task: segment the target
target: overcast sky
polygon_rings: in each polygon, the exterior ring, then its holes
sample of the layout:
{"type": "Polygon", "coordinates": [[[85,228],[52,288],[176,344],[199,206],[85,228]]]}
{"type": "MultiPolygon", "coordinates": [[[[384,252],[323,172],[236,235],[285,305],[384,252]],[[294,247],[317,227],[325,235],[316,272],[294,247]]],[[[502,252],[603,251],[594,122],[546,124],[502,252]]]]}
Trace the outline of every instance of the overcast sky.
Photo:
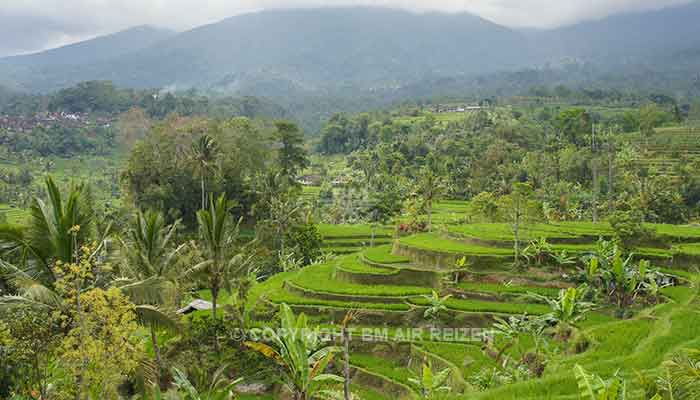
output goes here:
{"type": "Polygon", "coordinates": [[[651,9],[686,3],[691,0],[376,0],[372,1],[366,0],[0,0],[0,56],[32,52],[54,47],[125,29],[132,26],[148,24],[180,30],[184,30],[245,12],[274,8],[357,5],[374,5],[405,8],[416,11],[426,11],[433,10],[449,12],[468,11],[500,24],[515,27],[554,27],[573,23],[586,19],[601,18],[615,13],[651,9]]]}

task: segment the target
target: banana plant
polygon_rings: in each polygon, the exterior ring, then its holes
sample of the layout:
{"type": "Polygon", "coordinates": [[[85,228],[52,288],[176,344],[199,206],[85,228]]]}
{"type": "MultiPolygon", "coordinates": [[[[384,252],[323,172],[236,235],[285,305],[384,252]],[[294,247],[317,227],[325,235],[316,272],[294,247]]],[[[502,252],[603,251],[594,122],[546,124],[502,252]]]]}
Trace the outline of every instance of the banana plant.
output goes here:
{"type": "Polygon", "coordinates": [[[572,329],[576,327],[577,323],[583,319],[587,313],[593,309],[595,305],[590,302],[584,301],[589,289],[587,285],[584,284],[576,288],[569,288],[561,290],[557,298],[555,299],[533,293],[529,295],[547,304],[551,307],[551,312],[542,317],[556,324],[561,338],[568,338],[572,329]]]}
{"type": "Polygon", "coordinates": [[[421,399],[430,400],[435,399],[437,394],[450,392],[451,388],[446,383],[450,375],[450,368],[437,372],[433,371],[431,362],[428,360],[424,360],[421,370],[421,375],[409,379],[409,381],[419,392],[421,399]]]}
{"type": "Polygon", "coordinates": [[[323,383],[332,382],[344,383],[343,377],[324,372],[333,359],[342,349],[337,346],[326,346],[317,329],[312,330],[308,328],[307,317],[302,313],[296,318],[288,305],[282,304],[280,308],[281,327],[278,331],[270,332],[270,344],[258,342],[244,342],[248,347],[275,361],[281,368],[283,382],[293,396],[294,400],[311,400],[320,395],[323,383]]]}
{"type": "Polygon", "coordinates": [[[556,253],[552,253],[551,256],[554,262],[560,267],[566,267],[574,265],[577,263],[577,258],[569,253],[565,249],[560,252],[556,253]]]}
{"type": "Polygon", "coordinates": [[[533,258],[535,265],[539,266],[543,265],[546,259],[553,254],[553,248],[547,241],[546,237],[542,237],[537,240],[533,240],[527,245],[523,251],[523,255],[528,261],[533,258]]]}
{"type": "Polygon", "coordinates": [[[600,377],[594,374],[588,373],[584,368],[577,364],[574,368],[579,394],[582,400],[627,400],[627,388],[626,381],[617,373],[607,380],[604,380],[600,377]]]}
{"type": "Polygon", "coordinates": [[[434,289],[430,295],[423,295],[424,298],[428,300],[429,304],[428,308],[424,312],[424,318],[429,319],[436,319],[439,315],[441,313],[447,310],[447,308],[445,304],[449,298],[452,298],[449,294],[441,297],[434,289]]]}

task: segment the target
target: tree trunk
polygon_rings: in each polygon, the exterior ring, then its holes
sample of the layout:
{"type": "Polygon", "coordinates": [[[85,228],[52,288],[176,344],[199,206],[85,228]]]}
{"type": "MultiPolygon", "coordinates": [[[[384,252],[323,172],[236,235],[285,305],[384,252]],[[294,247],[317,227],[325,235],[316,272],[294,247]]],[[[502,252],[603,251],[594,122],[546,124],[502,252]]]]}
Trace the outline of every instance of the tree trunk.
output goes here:
{"type": "Polygon", "coordinates": [[[517,269],[520,265],[520,260],[519,256],[520,252],[519,233],[520,221],[521,216],[519,210],[516,211],[513,228],[514,232],[514,263],[517,269]]]}
{"type": "Polygon", "coordinates": [[[343,326],[341,334],[343,339],[344,363],[344,400],[351,400],[350,381],[350,365],[349,344],[350,340],[349,333],[346,326],[343,326]]]}
{"type": "MultiPolygon", "coordinates": [[[[212,312],[213,320],[216,321],[217,317],[217,302],[218,298],[219,290],[218,286],[215,285],[212,289],[212,312]]],[[[217,353],[220,348],[218,333],[215,332],[214,337],[214,346],[217,353]]]]}
{"type": "Polygon", "coordinates": [[[205,180],[204,175],[202,175],[201,180],[201,209],[204,210],[206,209],[206,203],[205,184],[205,180]]]}
{"type": "Polygon", "coordinates": [[[598,161],[595,157],[592,161],[593,194],[592,207],[592,212],[593,222],[596,223],[598,222],[598,196],[599,192],[598,177],[598,161]]]}
{"type": "Polygon", "coordinates": [[[432,232],[432,201],[431,201],[427,203],[428,222],[428,231],[431,232],[432,232]]]}
{"type": "Polygon", "coordinates": [[[155,355],[156,369],[156,377],[157,381],[156,384],[160,387],[161,382],[162,366],[162,360],[160,350],[158,343],[158,340],[155,328],[152,324],[150,328],[151,332],[151,339],[155,355]]]}
{"type": "Polygon", "coordinates": [[[219,291],[217,287],[215,286],[216,287],[212,287],[212,315],[215,320],[217,316],[217,303],[219,291]]]}
{"type": "Polygon", "coordinates": [[[611,144],[609,144],[608,155],[608,210],[611,214],[614,210],[614,149],[611,144]]]}

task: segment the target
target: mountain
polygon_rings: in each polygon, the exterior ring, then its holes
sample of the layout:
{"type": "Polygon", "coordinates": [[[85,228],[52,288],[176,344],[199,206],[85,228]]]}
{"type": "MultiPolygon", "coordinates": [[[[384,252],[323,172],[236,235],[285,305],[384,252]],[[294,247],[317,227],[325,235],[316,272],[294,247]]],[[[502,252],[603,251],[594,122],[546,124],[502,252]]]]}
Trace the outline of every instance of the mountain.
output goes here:
{"type": "Polygon", "coordinates": [[[552,30],[526,32],[538,56],[550,59],[575,58],[602,65],[619,65],[629,63],[643,63],[660,54],[671,54],[700,46],[700,2],[692,2],[687,4],[649,11],[618,14],[603,19],[584,22],[552,30]]]}
{"type": "Polygon", "coordinates": [[[0,84],[17,90],[34,91],[44,91],[69,86],[79,81],[86,80],[80,74],[85,66],[102,64],[106,65],[110,62],[131,53],[153,46],[162,41],[175,35],[174,31],[147,26],[139,26],[112,34],[81,42],[29,55],[15,56],[0,59],[0,84]]]}
{"type": "Polygon", "coordinates": [[[366,7],[273,10],[241,15],[177,34],[148,27],[138,28],[33,55],[0,59],[0,85],[27,91],[50,91],[88,80],[110,80],[119,86],[136,87],[200,88],[224,94],[263,96],[294,106],[322,103],[331,98],[353,99],[356,104],[370,99],[374,104],[396,100],[406,96],[436,95],[432,85],[458,93],[478,87],[482,76],[496,77],[509,72],[525,70],[503,84],[509,88],[527,86],[532,77],[548,76],[535,72],[542,67],[562,69],[560,82],[594,82],[603,75],[609,83],[613,76],[646,77],[640,84],[657,84],[669,78],[684,85],[689,73],[694,77],[700,67],[700,1],[684,5],[643,12],[621,14],[556,29],[519,31],[503,27],[471,14],[417,13],[386,8],[366,7]],[[586,65],[582,69],[571,65],[586,65]]]}
{"type": "Polygon", "coordinates": [[[173,31],[149,26],[139,26],[101,37],[29,55],[18,56],[3,58],[0,62],[21,66],[21,65],[34,68],[75,65],[98,62],[117,58],[126,54],[150,47],[177,34],[173,31]]]}
{"type": "MultiPolygon", "coordinates": [[[[156,44],[101,61],[75,63],[69,69],[62,63],[57,69],[45,68],[40,76],[22,80],[24,86],[32,90],[46,90],[89,79],[110,79],[117,84],[136,87],[171,86],[178,87],[224,85],[233,90],[245,90],[249,84],[267,86],[265,81],[282,82],[298,90],[318,91],[361,87],[365,89],[395,87],[407,82],[433,75],[475,74],[520,66],[527,53],[525,38],[518,33],[470,14],[420,14],[384,8],[324,8],[316,9],[267,11],[237,16],[170,37],[156,44]]],[[[0,62],[15,67],[20,63],[38,64],[26,57],[0,62]]],[[[54,50],[51,56],[63,61],[71,58],[67,56],[68,48],[54,50]]],[[[95,40],[79,45],[83,47],[100,46],[95,40]]],[[[45,53],[31,57],[47,58],[45,53]]]]}

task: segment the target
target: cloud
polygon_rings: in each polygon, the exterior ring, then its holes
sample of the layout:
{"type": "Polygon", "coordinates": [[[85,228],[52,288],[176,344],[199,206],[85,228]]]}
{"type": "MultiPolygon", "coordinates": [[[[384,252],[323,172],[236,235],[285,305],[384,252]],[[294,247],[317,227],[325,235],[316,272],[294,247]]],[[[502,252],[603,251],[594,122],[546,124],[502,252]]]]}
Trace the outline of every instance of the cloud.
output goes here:
{"type": "Polygon", "coordinates": [[[303,7],[366,5],[402,8],[416,11],[471,12],[500,24],[515,27],[551,27],[574,23],[585,19],[600,18],[619,12],[651,9],[686,3],[690,0],[541,0],[298,0],[21,0],[23,1],[0,1],[0,55],[14,54],[44,49],[120,30],[133,26],[145,24],[184,30],[200,25],[214,22],[230,16],[261,9],[303,7]]]}

